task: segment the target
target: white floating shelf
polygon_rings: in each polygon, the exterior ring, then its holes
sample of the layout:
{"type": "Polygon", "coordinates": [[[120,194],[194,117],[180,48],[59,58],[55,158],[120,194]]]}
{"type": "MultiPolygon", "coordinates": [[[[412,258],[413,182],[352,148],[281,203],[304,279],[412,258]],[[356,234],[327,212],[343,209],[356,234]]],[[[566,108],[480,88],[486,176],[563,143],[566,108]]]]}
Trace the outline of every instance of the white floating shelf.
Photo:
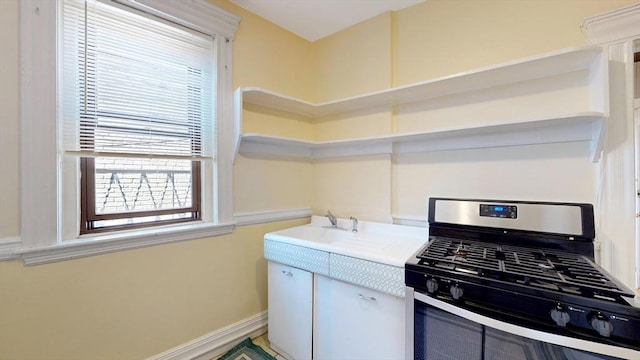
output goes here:
{"type": "Polygon", "coordinates": [[[342,99],[317,104],[298,99],[256,87],[245,87],[236,89],[242,93],[242,102],[287,112],[310,118],[320,117],[382,106],[397,105],[428,100],[439,97],[495,87],[502,85],[543,78],[575,71],[589,69],[602,58],[602,48],[598,46],[591,46],[575,49],[568,49],[495,65],[490,66],[427,81],[342,99]]]}
{"type": "Polygon", "coordinates": [[[239,151],[246,154],[268,154],[291,158],[317,159],[323,158],[375,154],[409,153],[523,145],[543,144],[565,142],[590,141],[593,160],[597,160],[601,146],[600,134],[605,117],[603,113],[592,112],[576,114],[548,119],[542,119],[505,123],[472,128],[449,129],[424,132],[397,134],[378,137],[316,142],[291,138],[250,134],[243,135],[239,151]]]}

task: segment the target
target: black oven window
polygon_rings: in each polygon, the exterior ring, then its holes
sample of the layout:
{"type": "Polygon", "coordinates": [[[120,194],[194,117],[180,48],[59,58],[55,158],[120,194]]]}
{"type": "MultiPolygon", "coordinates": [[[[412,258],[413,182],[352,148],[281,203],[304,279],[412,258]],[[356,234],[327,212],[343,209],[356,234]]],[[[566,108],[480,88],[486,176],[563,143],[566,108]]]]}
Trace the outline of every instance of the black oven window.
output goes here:
{"type": "Polygon", "coordinates": [[[491,328],[485,326],[485,360],[572,360],[613,360],[618,358],[598,354],[594,354],[574,349],[530,339],[491,328]]]}
{"type": "Polygon", "coordinates": [[[415,300],[414,307],[414,359],[419,360],[620,360],[620,358],[592,353],[534,340],[487,327],[425,304],[415,300]]]}
{"type": "Polygon", "coordinates": [[[435,309],[416,301],[415,305],[414,352],[416,360],[482,360],[482,326],[473,322],[440,310],[435,309]]]}

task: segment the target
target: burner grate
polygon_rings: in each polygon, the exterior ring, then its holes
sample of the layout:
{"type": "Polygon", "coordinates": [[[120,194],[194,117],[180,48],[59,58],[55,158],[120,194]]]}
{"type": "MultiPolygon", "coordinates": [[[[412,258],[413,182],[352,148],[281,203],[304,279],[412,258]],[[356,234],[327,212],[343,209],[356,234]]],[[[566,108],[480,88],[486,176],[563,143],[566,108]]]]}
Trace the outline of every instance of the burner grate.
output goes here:
{"type": "Polygon", "coordinates": [[[419,257],[432,263],[432,265],[453,270],[459,267],[466,268],[475,268],[478,274],[480,269],[498,271],[502,270],[497,248],[493,248],[489,247],[485,244],[469,241],[457,241],[451,240],[437,239],[431,243],[419,257]]]}
{"type": "Polygon", "coordinates": [[[446,238],[434,237],[423,252],[418,256],[424,265],[431,266],[446,270],[468,274],[484,278],[488,278],[571,294],[605,299],[621,295],[628,296],[634,296],[620,289],[617,284],[596,268],[594,264],[584,256],[560,251],[544,249],[536,249],[510,245],[446,238]]]}

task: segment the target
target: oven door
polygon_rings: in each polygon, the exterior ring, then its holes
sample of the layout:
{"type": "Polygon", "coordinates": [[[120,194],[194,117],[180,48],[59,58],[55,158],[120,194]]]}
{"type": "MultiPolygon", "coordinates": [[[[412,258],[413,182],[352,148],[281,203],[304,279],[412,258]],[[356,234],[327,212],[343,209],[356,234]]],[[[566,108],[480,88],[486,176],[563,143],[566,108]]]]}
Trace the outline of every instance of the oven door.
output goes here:
{"type": "Polygon", "coordinates": [[[407,305],[407,340],[406,349],[407,359],[432,360],[553,360],[640,359],[640,351],[577,339],[527,328],[486,317],[415,291],[408,286],[406,295],[407,305]]]}

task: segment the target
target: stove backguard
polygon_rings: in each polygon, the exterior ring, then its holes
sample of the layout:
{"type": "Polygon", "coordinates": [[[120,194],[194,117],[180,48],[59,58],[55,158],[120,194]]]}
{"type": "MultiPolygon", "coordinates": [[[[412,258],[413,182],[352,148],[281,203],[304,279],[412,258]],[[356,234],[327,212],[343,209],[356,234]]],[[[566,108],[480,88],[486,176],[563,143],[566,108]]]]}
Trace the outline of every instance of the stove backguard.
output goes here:
{"type": "Polygon", "coordinates": [[[440,198],[429,198],[429,235],[478,241],[562,250],[594,258],[593,242],[595,234],[593,206],[589,204],[492,200],[475,200],[440,198]]]}

